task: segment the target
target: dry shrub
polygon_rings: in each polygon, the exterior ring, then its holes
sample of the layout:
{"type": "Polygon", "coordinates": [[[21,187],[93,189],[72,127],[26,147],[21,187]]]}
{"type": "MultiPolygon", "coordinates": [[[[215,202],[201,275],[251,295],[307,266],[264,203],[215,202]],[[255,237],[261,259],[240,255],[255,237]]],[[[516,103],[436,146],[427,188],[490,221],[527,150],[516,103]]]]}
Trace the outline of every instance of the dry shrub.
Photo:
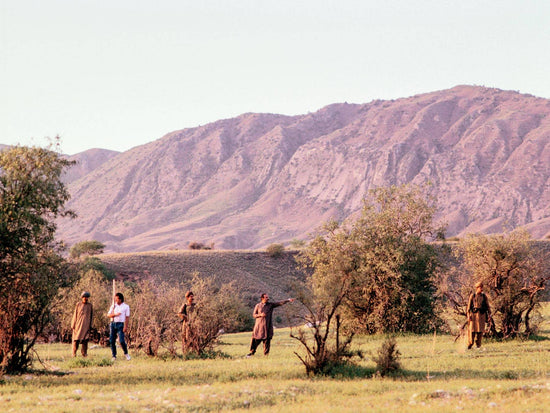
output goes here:
{"type": "Polygon", "coordinates": [[[185,355],[195,354],[199,356],[211,351],[217,342],[220,335],[224,332],[236,331],[241,326],[244,308],[242,302],[238,297],[236,290],[232,284],[226,284],[221,287],[216,287],[214,281],[210,278],[202,278],[195,272],[191,284],[191,291],[193,291],[196,302],[195,309],[192,313],[188,314],[188,326],[186,334],[182,336],[182,350],[185,355]]]}
{"type": "Polygon", "coordinates": [[[160,349],[164,347],[170,354],[175,355],[176,351],[176,345],[181,329],[179,319],[176,314],[181,302],[183,294],[183,286],[149,279],[138,282],[128,297],[131,301],[131,315],[129,325],[129,343],[134,347],[140,349],[150,356],[157,356],[160,349]]]}
{"type": "Polygon", "coordinates": [[[382,345],[378,350],[376,355],[372,357],[377,366],[377,371],[381,376],[385,376],[389,373],[393,373],[401,369],[401,366],[399,360],[401,354],[397,347],[396,341],[394,337],[390,337],[385,340],[382,345]]]}
{"type": "Polygon", "coordinates": [[[281,257],[285,250],[285,248],[283,244],[275,243],[270,245],[266,248],[266,252],[270,257],[275,258],[281,257]]]}
{"type": "Polygon", "coordinates": [[[112,300],[110,286],[104,274],[94,269],[90,269],[70,288],[62,290],[56,299],[52,312],[53,316],[52,322],[50,326],[50,334],[54,335],[58,340],[65,341],[70,341],[72,332],[71,327],[71,323],[75,307],[81,300],[81,295],[83,291],[87,291],[91,293],[90,302],[93,306],[93,313],[91,337],[93,341],[99,341],[103,338],[108,337],[108,320],[105,315],[107,313],[112,300]]]}

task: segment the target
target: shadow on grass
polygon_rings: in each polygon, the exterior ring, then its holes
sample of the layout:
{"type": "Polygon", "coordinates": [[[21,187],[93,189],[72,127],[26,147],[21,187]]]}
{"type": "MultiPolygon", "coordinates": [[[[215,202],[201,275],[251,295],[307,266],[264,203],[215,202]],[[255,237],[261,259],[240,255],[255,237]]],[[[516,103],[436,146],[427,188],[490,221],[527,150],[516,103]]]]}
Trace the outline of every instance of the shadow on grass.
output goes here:
{"type": "Polygon", "coordinates": [[[402,370],[387,375],[386,377],[399,380],[410,381],[424,381],[428,380],[433,381],[456,379],[476,379],[499,380],[516,380],[522,378],[533,378],[541,376],[538,373],[530,370],[519,371],[515,370],[496,370],[486,369],[482,370],[462,369],[456,369],[449,371],[424,371],[402,370]]]}

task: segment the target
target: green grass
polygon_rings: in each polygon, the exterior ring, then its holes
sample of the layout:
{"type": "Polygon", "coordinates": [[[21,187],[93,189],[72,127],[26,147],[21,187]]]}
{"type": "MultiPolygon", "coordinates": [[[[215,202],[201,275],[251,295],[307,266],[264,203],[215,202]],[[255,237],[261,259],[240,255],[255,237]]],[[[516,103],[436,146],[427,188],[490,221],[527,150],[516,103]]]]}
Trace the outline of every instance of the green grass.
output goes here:
{"type": "MultiPolygon", "coordinates": [[[[389,411],[434,412],[478,411],[489,412],[545,412],[550,403],[550,307],[545,306],[546,320],[538,340],[500,342],[492,341],[484,342],[483,351],[466,350],[464,344],[447,335],[397,335],[403,371],[392,377],[380,378],[375,373],[375,363],[369,358],[363,359],[356,368],[342,369],[341,375],[333,378],[307,378],[303,367],[293,352],[301,350],[297,342],[289,337],[287,329],[277,329],[269,358],[260,354],[248,359],[244,357],[248,349],[250,333],[226,335],[217,350],[227,356],[214,359],[184,360],[180,358],[151,359],[142,354],[131,352],[133,358],[129,362],[123,359],[111,364],[109,349],[101,347],[90,348],[88,359],[70,357],[70,346],[62,344],[39,345],[36,350],[47,369],[37,362],[33,371],[25,375],[4,377],[0,381],[0,411],[50,412],[77,411],[100,412],[106,411],[133,412],[149,411],[182,412],[248,411],[261,412],[355,412],[362,411],[385,412],[389,411]]],[[[355,345],[366,354],[373,353],[379,348],[385,337],[381,336],[356,337],[355,345]]]]}

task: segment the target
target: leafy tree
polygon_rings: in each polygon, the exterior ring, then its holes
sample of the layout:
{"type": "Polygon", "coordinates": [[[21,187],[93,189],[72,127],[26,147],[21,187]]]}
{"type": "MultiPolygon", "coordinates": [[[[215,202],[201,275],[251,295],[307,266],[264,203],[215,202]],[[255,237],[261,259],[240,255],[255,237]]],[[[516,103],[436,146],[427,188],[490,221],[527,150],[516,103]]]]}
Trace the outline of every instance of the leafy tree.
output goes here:
{"type": "Polygon", "coordinates": [[[309,338],[306,330],[302,329],[292,335],[306,347],[306,357],[300,357],[308,372],[321,373],[335,363],[340,363],[352,354],[348,350],[354,332],[359,331],[370,333],[403,331],[422,332],[439,326],[441,322],[436,313],[437,302],[436,297],[435,276],[439,268],[438,251],[427,241],[442,236],[444,230],[433,225],[433,218],[436,210],[433,199],[424,195],[420,186],[394,186],[373,190],[365,201],[361,216],[357,219],[344,224],[329,221],[320,233],[298,257],[308,274],[305,292],[300,299],[307,309],[306,321],[313,327],[309,338]],[[340,340],[340,327],[348,334],[346,339],[340,340]]]}
{"type": "Polygon", "coordinates": [[[451,279],[442,284],[445,288],[444,292],[451,307],[458,316],[465,317],[468,298],[476,281],[482,281],[489,299],[493,320],[490,331],[494,336],[505,338],[514,337],[521,333],[529,335],[535,330],[531,322],[533,313],[537,310],[543,297],[543,293],[550,278],[549,254],[537,247],[525,230],[518,230],[505,234],[483,235],[470,235],[460,240],[455,255],[463,261],[463,265],[455,269],[451,279]]]}
{"type": "Polygon", "coordinates": [[[443,237],[444,227],[435,227],[434,216],[436,211],[435,200],[423,193],[424,189],[417,186],[402,185],[376,189],[370,193],[370,197],[365,200],[361,216],[352,226],[349,232],[349,241],[354,248],[356,271],[349,294],[346,298],[347,308],[357,323],[356,328],[366,332],[394,332],[398,331],[423,332],[438,326],[441,322],[435,313],[437,308],[435,278],[440,266],[436,248],[428,241],[443,237]]]}
{"type": "Polygon", "coordinates": [[[60,178],[65,168],[72,164],[50,149],[22,147],[18,146],[0,152],[0,370],[6,372],[18,372],[26,369],[31,364],[31,355],[30,351],[47,323],[51,304],[59,288],[67,286],[73,281],[75,272],[70,269],[60,254],[62,246],[54,240],[56,217],[74,215],[64,209],[64,204],[69,198],[69,194],[60,178]]]}
{"type": "Polygon", "coordinates": [[[94,240],[86,240],[88,241],[83,241],[76,244],[71,247],[70,252],[70,257],[74,259],[78,259],[83,255],[91,256],[101,254],[103,253],[105,246],[104,244],[98,241],[94,240]]]}

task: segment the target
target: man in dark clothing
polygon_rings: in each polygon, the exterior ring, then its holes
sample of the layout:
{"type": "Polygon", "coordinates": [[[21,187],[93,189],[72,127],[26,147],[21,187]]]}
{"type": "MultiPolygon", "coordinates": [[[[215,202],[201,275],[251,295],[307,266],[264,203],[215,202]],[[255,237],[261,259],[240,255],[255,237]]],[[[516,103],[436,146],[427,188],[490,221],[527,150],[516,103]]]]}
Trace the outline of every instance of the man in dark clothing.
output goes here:
{"type": "Polygon", "coordinates": [[[182,326],[182,348],[185,353],[190,346],[193,339],[193,334],[192,327],[190,324],[190,318],[195,311],[196,307],[194,300],[194,295],[192,291],[188,291],[185,295],[186,301],[179,310],[178,315],[183,321],[182,326]]]}
{"type": "Polygon", "coordinates": [[[253,317],[255,318],[255,322],[250,349],[250,351],[247,357],[254,355],[258,346],[262,341],[264,344],[264,355],[268,355],[270,350],[270,343],[273,336],[273,326],[272,317],[273,309],[289,302],[295,301],[291,298],[283,301],[272,303],[269,302],[269,296],[264,293],[261,296],[261,302],[256,305],[253,312],[253,317]]]}
{"type": "Polygon", "coordinates": [[[468,301],[467,314],[469,324],[468,349],[471,349],[475,341],[477,349],[481,347],[482,337],[485,330],[485,325],[490,316],[490,309],[487,297],[485,293],[483,293],[483,282],[479,282],[475,284],[475,293],[471,294],[468,301]]]}

